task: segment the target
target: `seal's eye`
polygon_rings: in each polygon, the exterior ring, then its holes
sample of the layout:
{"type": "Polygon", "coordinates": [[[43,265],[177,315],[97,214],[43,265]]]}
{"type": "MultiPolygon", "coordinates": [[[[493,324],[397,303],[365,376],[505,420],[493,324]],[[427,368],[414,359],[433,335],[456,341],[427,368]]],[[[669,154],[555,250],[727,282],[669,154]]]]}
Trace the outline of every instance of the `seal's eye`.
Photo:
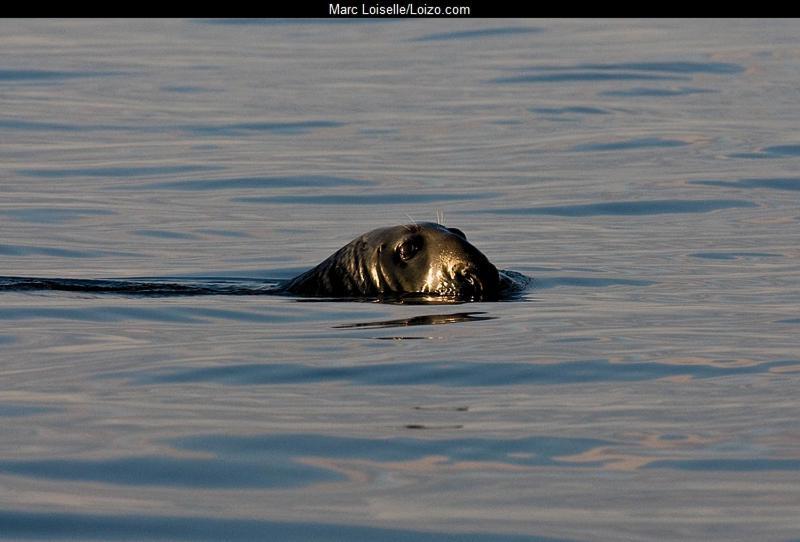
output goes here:
{"type": "Polygon", "coordinates": [[[397,254],[402,261],[407,261],[413,258],[418,253],[422,246],[422,241],[420,237],[415,236],[407,239],[398,246],[396,250],[397,254]]]}

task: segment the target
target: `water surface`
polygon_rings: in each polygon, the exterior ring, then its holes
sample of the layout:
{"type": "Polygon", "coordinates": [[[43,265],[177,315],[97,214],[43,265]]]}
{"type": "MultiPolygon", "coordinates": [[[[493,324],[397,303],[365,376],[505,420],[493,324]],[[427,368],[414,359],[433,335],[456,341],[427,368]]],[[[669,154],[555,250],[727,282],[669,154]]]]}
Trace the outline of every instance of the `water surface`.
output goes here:
{"type": "Polygon", "coordinates": [[[2,276],[93,279],[157,277],[218,284],[286,279],[309,268],[365,230],[444,215],[447,225],[460,228],[497,266],[534,276],[533,288],[511,302],[421,305],[323,301],[266,295],[136,295],[102,290],[0,292],[0,539],[9,540],[607,540],[793,540],[800,534],[800,403],[799,149],[800,24],[796,21],[579,21],[403,20],[357,21],[9,20],[0,22],[0,207],[2,276]]]}

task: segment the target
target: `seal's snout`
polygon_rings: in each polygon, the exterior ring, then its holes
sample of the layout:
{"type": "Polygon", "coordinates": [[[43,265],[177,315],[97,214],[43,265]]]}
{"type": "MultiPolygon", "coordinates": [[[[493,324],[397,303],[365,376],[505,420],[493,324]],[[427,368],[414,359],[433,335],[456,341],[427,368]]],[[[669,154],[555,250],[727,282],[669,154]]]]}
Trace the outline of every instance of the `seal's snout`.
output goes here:
{"type": "Polygon", "coordinates": [[[470,266],[463,269],[456,273],[456,279],[460,285],[463,295],[474,297],[480,297],[484,291],[484,287],[476,268],[470,266]]]}
{"type": "Polygon", "coordinates": [[[479,298],[485,297],[496,289],[498,282],[498,273],[495,267],[491,264],[487,262],[486,266],[480,267],[471,263],[463,267],[456,271],[456,280],[460,286],[461,294],[466,297],[479,298]]]}

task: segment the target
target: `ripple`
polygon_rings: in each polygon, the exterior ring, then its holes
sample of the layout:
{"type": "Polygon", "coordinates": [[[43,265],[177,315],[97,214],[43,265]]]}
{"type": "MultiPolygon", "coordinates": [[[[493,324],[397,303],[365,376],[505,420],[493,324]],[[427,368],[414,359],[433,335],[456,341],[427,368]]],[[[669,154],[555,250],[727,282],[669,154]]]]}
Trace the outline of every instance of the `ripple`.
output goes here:
{"type": "Polygon", "coordinates": [[[27,246],[19,245],[0,244],[0,255],[15,256],[49,256],[67,258],[89,258],[115,256],[139,256],[135,253],[116,251],[84,250],[67,249],[56,247],[27,246]]]}
{"type": "Polygon", "coordinates": [[[130,187],[137,190],[164,189],[194,191],[244,189],[277,188],[306,187],[316,188],[346,186],[366,186],[375,185],[373,181],[359,179],[317,175],[298,175],[296,176],[259,177],[245,177],[197,180],[166,182],[130,187]]]}
{"type": "Polygon", "coordinates": [[[351,525],[341,523],[287,522],[253,519],[237,519],[202,516],[179,516],[126,514],[122,515],[19,511],[4,509],[0,513],[0,536],[17,539],[66,540],[150,540],[250,542],[256,540],[278,540],[282,542],[342,542],[371,542],[380,541],[403,542],[568,542],[564,540],[526,535],[513,535],[498,533],[466,533],[421,531],[351,525]]]}
{"type": "Polygon", "coordinates": [[[590,82],[595,81],[654,80],[691,80],[691,76],[697,74],[705,74],[728,75],[741,73],[746,69],[739,64],[722,62],[668,61],[640,62],[609,63],[587,63],[572,65],[548,65],[528,67],[523,70],[531,73],[508,77],[503,77],[492,80],[492,82],[505,84],[514,83],[536,83],[582,81],[590,82]]]}
{"type": "Polygon", "coordinates": [[[12,118],[0,119],[0,129],[7,130],[15,130],[29,132],[65,132],[84,133],[90,131],[113,131],[117,132],[124,131],[144,131],[151,132],[158,129],[151,126],[139,126],[119,123],[109,124],[87,123],[71,123],[31,120],[12,118]]]}
{"type": "Polygon", "coordinates": [[[769,146],[762,149],[762,153],[763,152],[776,155],[785,156],[800,156],[800,144],[794,144],[792,145],[781,145],[769,146]]]}
{"type": "Polygon", "coordinates": [[[166,92],[171,92],[183,94],[195,94],[199,93],[210,92],[210,89],[198,86],[182,85],[166,85],[159,88],[166,92]]]}
{"type": "Polygon", "coordinates": [[[535,71],[566,71],[575,70],[610,71],[627,71],[685,74],[735,74],[745,72],[745,67],[739,64],[726,62],[716,62],[712,61],[706,62],[675,60],[677,61],[652,61],[648,62],[640,61],[612,63],[584,63],[569,65],[550,65],[530,66],[526,70],[535,71]]]}
{"type": "Polygon", "coordinates": [[[0,119],[0,129],[7,130],[38,131],[69,131],[80,132],[93,127],[84,125],[70,124],[53,122],[33,121],[18,119],[0,119]]]}
{"type": "Polygon", "coordinates": [[[563,107],[533,107],[528,109],[530,112],[549,115],[578,114],[601,115],[611,114],[609,110],[588,106],[567,106],[563,107]]]}
{"type": "Polygon", "coordinates": [[[650,463],[644,468],[653,469],[673,469],[708,472],[713,471],[732,471],[737,473],[767,471],[800,471],[800,459],[779,459],[757,458],[737,459],[717,458],[715,459],[658,460],[650,463]]]}
{"type": "Polygon", "coordinates": [[[268,462],[257,462],[234,459],[230,457],[209,459],[176,458],[157,456],[145,456],[100,460],[78,459],[14,460],[0,461],[0,470],[5,474],[55,480],[88,481],[119,485],[212,488],[216,489],[229,488],[243,489],[252,488],[286,488],[297,487],[321,481],[342,479],[333,472],[293,462],[287,459],[279,460],[274,458],[268,462]]]}
{"type": "Polygon", "coordinates": [[[379,386],[414,385],[434,385],[446,387],[505,386],[525,384],[549,385],[588,382],[624,382],[652,380],[670,377],[687,376],[697,379],[768,372],[771,368],[797,364],[796,361],[765,363],[752,366],[727,368],[708,365],[683,365],[652,362],[640,363],[611,363],[607,359],[564,363],[540,364],[493,362],[437,362],[385,363],[366,366],[341,366],[327,367],[291,364],[267,364],[251,363],[166,371],[145,374],[133,375],[134,382],[142,385],[209,382],[238,386],[247,385],[307,384],[325,382],[346,382],[351,384],[379,386]]]}
{"type": "Polygon", "coordinates": [[[786,191],[800,191],[800,177],[789,177],[785,178],[751,178],[735,180],[693,180],[688,182],[688,184],[736,188],[755,189],[765,188],[768,189],[786,191]]]}
{"type": "Polygon", "coordinates": [[[628,97],[663,97],[682,96],[706,93],[714,93],[719,91],[709,89],[693,87],[669,88],[670,89],[661,88],[639,87],[635,88],[622,90],[613,90],[601,92],[600,95],[605,96],[628,97]]]}
{"type": "Polygon", "coordinates": [[[40,307],[0,307],[0,321],[15,321],[35,319],[56,319],[95,322],[115,322],[129,320],[141,320],[155,322],[186,323],[198,323],[206,321],[194,317],[182,310],[163,308],[145,308],[129,307],[98,306],[90,308],[40,307]]]}
{"type": "Polygon", "coordinates": [[[16,172],[22,175],[45,178],[91,177],[126,177],[155,176],[221,169],[217,166],[183,165],[141,166],[107,167],[49,169],[21,169],[16,172]]]}
{"type": "Polygon", "coordinates": [[[332,205],[404,205],[420,203],[431,203],[445,201],[474,200],[489,199],[495,197],[496,193],[465,194],[453,193],[381,193],[379,194],[343,194],[301,195],[238,197],[231,200],[240,203],[252,203],[259,204],[266,203],[289,204],[332,205]]]}
{"type": "Polygon", "coordinates": [[[88,217],[107,216],[117,214],[113,211],[102,209],[82,208],[40,207],[35,208],[0,209],[0,215],[4,215],[18,221],[38,223],[61,223],[73,221],[88,217]]]}
{"type": "Polygon", "coordinates": [[[430,41],[444,41],[455,40],[480,39],[490,37],[537,33],[542,32],[543,28],[513,26],[515,27],[502,27],[456,31],[430,34],[416,38],[412,40],[421,42],[430,41]]]}
{"type": "Polygon", "coordinates": [[[759,159],[772,159],[776,156],[767,153],[759,152],[738,152],[727,155],[730,158],[759,159]]]}
{"type": "Polygon", "coordinates": [[[35,405],[30,405],[7,403],[0,403],[0,417],[23,417],[32,416],[44,413],[48,413],[60,411],[60,409],[35,405]]]}
{"type": "Polygon", "coordinates": [[[723,209],[736,208],[747,208],[758,207],[755,203],[744,200],[652,200],[648,201],[622,201],[587,204],[518,208],[510,208],[475,211],[480,212],[505,215],[546,215],[572,217],[607,216],[626,216],[691,213],[705,213],[723,209]]]}
{"type": "Polygon", "coordinates": [[[200,233],[213,236],[225,237],[234,238],[249,238],[254,237],[250,234],[245,232],[231,230],[213,229],[206,228],[204,229],[198,229],[197,232],[200,233]]]}
{"type": "Polygon", "coordinates": [[[126,72],[83,70],[71,71],[28,69],[0,69],[0,82],[20,82],[55,81],[68,79],[83,78],[104,77],[120,75],[126,75],[126,72]]]}
{"type": "Polygon", "coordinates": [[[516,438],[478,438],[424,439],[404,437],[382,438],[365,438],[323,435],[319,434],[278,434],[246,435],[210,434],[175,439],[170,442],[181,450],[196,451],[216,454],[221,457],[231,458],[316,457],[335,459],[363,459],[382,462],[411,461],[432,456],[446,457],[449,463],[475,461],[492,463],[499,462],[516,465],[537,466],[567,463],[558,458],[583,453],[598,447],[612,445],[612,441],[589,438],[560,437],[547,435],[516,438]]]}
{"type": "MultiPolygon", "coordinates": [[[[719,62],[673,61],[654,61],[652,62],[597,63],[580,64],[575,68],[603,71],[616,71],[620,70],[668,73],[695,74],[736,74],[745,72],[744,66],[735,63],[719,62]]],[[[538,69],[556,70],[573,69],[559,66],[538,67],[538,69]]]]}
{"type": "Polygon", "coordinates": [[[788,157],[795,157],[800,156],[800,145],[796,144],[788,144],[784,145],[777,145],[765,147],[755,152],[747,152],[733,153],[728,156],[736,158],[761,159],[766,159],[788,157]]]}
{"type": "Polygon", "coordinates": [[[570,150],[581,152],[611,151],[637,149],[642,148],[664,148],[684,146],[690,144],[683,140],[667,139],[655,137],[646,137],[612,142],[598,143],[591,143],[576,145],[570,150]]]}
{"type": "Polygon", "coordinates": [[[180,127],[197,135],[235,135],[250,132],[268,132],[287,135],[308,133],[314,130],[328,128],[335,128],[344,126],[348,123],[330,120],[308,120],[304,121],[278,122],[249,122],[222,124],[186,125],[180,127]]]}
{"type": "MultiPolygon", "coordinates": [[[[60,319],[93,322],[114,322],[134,320],[188,324],[205,323],[216,320],[223,320],[256,323],[282,323],[317,318],[313,313],[300,313],[295,316],[287,315],[284,310],[277,312],[265,309],[250,311],[226,309],[217,309],[200,306],[156,305],[146,307],[136,307],[121,305],[101,305],[76,308],[39,306],[35,307],[24,306],[18,307],[0,306],[0,321],[11,321],[37,319],[60,319]]],[[[146,296],[155,297],[183,295],[214,295],[213,291],[221,295],[230,295],[224,284],[210,283],[206,287],[212,291],[203,290],[204,286],[195,286],[202,291],[198,293],[189,287],[188,292],[182,292],[176,289],[180,285],[165,283],[166,293],[149,292],[157,286],[153,283],[143,284],[144,293],[132,289],[131,282],[125,282],[123,287],[116,286],[117,290],[112,290],[122,292],[130,290],[129,296],[140,297],[146,296]]],[[[252,283],[248,286],[239,286],[238,282],[232,286],[235,295],[265,295],[274,290],[275,284],[270,282],[252,283]]],[[[75,279],[76,285],[74,291],[92,293],[83,283],[88,282],[75,279]]],[[[103,293],[102,287],[98,287],[98,292],[103,293]]],[[[113,281],[93,281],[99,283],[113,281]]],[[[1,281],[0,289],[4,289],[1,281]]]]}
{"type": "Polygon", "coordinates": [[[135,235],[149,237],[165,239],[186,240],[194,240],[198,238],[197,236],[189,233],[169,231],[170,230],[135,230],[130,233],[135,235]]]}
{"type": "Polygon", "coordinates": [[[697,253],[689,254],[690,257],[705,259],[720,260],[737,260],[741,258],[762,258],[783,257],[783,254],[769,253],[747,252],[699,252],[697,253]]]}
{"type": "Polygon", "coordinates": [[[536,278],[536,289],[546,289],[561,286],[598,288],[621,285],[636,286],[650,286],[658,283],[654,281],[630,279],[611,278],[581,277],[570,276],[566,277],[550,277],[536,278]]]}
{"type": "Polygon", "coordinates": [[[503,84],[529,83],[585,82],[612,81],[645,80],[657,80],[670,81],[689,80],[688,77],[669,75],[663,75],[636,73],[615,73],[584,71],[574,71],[572,72],[564,72],[541,74],[528,74],[496,78],[488,81],[492,83],[503,84]]]}
{"type": "Polygon", "coordinates": [[[276,434],[240,436],[213,434],[172,439],[168,442],[181,451],[201,452],[210,458],[155,456],[136,456],[102,459],[49,458],[45,459],[0,460],[0,470],[5,474],[39,479],[100,482],[115,485],[207,488],[211,489],[286,488],[301,487],[316,483],[345,479],[340,472],[308,463],[307,458],[344,459],[364,459],[381,462],[413,461],[432,456],[445,457],[448,463],[469,462],[502,463],[521,466],[548,466],[571,464],[559,457],[581,454],[598,447],[613,444],[609,441],[595,439],[545,436],[532,436],[514,439],[470,438],[446,439],[385,438],[362,438],[306,434],[276,434]]]}

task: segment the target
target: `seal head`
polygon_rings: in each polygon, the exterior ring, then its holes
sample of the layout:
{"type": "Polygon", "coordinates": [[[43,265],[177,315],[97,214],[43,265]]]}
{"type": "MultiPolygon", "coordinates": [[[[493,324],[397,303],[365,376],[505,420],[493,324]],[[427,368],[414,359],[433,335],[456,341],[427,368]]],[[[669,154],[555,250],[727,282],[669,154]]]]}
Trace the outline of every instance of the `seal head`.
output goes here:
{"type": "Polygon", "coordinates": [[[460,301],[475,301],[496,299],[501,288],[501,277],[497,269],[480,251],[467,241],[465,234],[457,228],[449,228],[433,222],[376,229],[359,236],[314,268],[290,280],[282,289],[292,294],[329,297],[403,298],[410,297],[450,299],[460,301]]]}

